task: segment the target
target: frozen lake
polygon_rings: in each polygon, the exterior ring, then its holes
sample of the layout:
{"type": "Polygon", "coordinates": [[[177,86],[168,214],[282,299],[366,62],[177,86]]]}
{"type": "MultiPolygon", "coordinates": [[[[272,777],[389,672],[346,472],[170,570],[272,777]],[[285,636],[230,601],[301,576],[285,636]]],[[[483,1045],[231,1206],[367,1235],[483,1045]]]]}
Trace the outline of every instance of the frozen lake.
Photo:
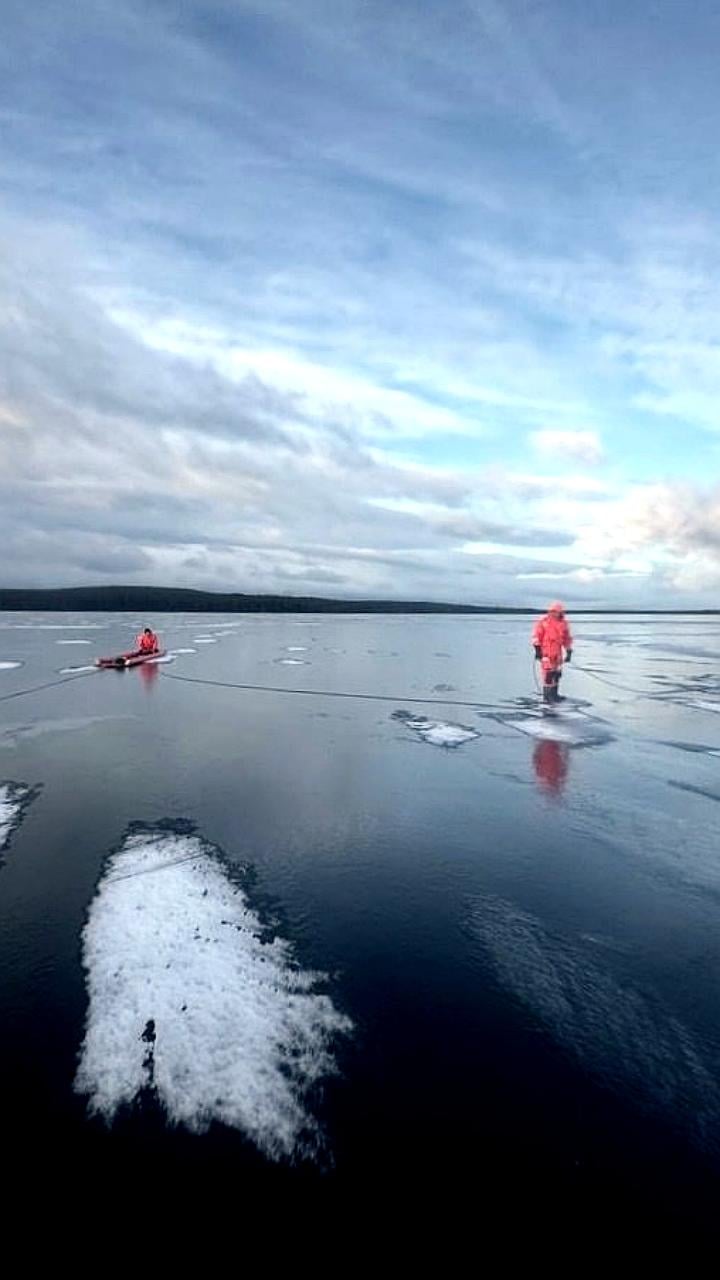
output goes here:
{"type": "Polygon", "coordinates": [[[709,1215],[720,1166],[720,673],[717,620],[581,617],[558,711],[543,716],[535,688],[527,618],[258,615],[79,615],[0,614],[0,1008],[2,1097],[13,1100],[10,1149],[42,1160],[70,1149],[91,1169],[151,1156],[186,1175],[278,1188],[464,1187],[522,1218],[526,1208],[561,1194],[577,1209],[709,1215]],[[125,649],[146,622],[158,630],[172,660],[131,671],[94,671],[93,658],[125,649]]]}

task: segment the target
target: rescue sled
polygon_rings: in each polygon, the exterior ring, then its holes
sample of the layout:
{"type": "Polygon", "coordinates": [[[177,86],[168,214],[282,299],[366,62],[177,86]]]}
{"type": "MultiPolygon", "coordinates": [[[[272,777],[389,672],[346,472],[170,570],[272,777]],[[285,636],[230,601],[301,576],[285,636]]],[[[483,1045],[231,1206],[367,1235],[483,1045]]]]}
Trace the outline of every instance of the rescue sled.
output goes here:
{"type": "Polygon", "coordinates": [[[95,667],[109,669],[123,669],[150,662],[164,656],[166,651],[161,649],[151,653],[141,653],[133,652],[113,657],[95,659],[95,667]]]}

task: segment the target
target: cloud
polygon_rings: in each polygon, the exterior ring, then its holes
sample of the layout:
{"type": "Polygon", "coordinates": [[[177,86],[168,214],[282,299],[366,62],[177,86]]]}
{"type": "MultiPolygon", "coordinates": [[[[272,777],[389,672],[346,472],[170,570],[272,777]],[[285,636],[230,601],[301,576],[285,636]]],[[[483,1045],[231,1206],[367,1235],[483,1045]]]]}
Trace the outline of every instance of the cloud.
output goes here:
{"type": "Polygon", "coordinates": [[[562,462],[565,457],[591,465],[598,465],[603,459],[603,448],[598,434],[593,431],[572,431],[552,429],[544,429],[531,433],[530,440],[533,448],[543,455],[549,455],[553,460],[562,462]]]}

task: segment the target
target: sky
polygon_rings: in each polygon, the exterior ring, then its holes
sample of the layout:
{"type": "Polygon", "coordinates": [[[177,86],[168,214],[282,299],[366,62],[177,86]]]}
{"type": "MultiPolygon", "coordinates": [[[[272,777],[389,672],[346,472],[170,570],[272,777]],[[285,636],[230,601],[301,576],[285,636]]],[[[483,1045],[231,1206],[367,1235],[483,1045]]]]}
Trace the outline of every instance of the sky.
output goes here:
{"type": "Polygon", "coordinates": [[[219,590],[540,606],[559,596],[571,606],[712,607],[720,605],[720,148],[720,6],[710,0],[335,0],[42,0],[4,0],[0,71],[0,587],[151,583],[219,590]]]}

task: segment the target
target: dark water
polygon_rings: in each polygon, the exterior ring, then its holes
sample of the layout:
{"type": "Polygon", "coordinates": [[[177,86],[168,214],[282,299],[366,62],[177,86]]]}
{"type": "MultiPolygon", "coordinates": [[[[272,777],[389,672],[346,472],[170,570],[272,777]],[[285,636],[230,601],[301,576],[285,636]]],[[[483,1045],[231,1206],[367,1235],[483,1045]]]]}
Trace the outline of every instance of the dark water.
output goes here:
{"type": "MultiPolygon", "coordinates": [[[[278,1196],[349,1194],[467,1198],[519,1224],[559,1203],[574,1216],[640,1223],[646,1215],[710,1226],[720,1163],[720,676],[717,623],[683,618],[581,620],[558,715],[542,717],[537,702],[525,619],[199,616],[151,618],[169,649],[195,649],[151,670],[95,673],[0,704],[0,782],[29,788],[0,861],[1,1082],[6,1114],[6,1162],[46,1169],[78,1162],[87,1180],[112,1173],[278,1196]],[[160,854],[119,924],[100,916],[98,886],[133,858],[130,832],[160,854]],[[198,916],[219,892],[213,867],[250,915],[232,934],[198,916]],[[88,1073],[106,1096],[106,1113],[89,1114],[90,1091],[75,1088],[89,1024],[98,1032],[88,1073]],[[253,691],[179,681],[176,677],[294,689],[374,693],[388,701],[253,691]],[[148,1086],[118,1101],[117,1064],[133,1060],[148,1086]],[[162,870],[178,848],[208,859],[204,897],[195,864],[162,870]],[[97,923],[97,952],[81,948],[87,919],[97,923]],[[197,1019],[186,1040],[181,1012],[197,1019]],[[307,1005],[292,988],[307,981],[307,1005]],[[154,1051],[153,1079],[141,1066],[154,1051]]],[[[59,672],[126,647],[143,618],[4,613],[0,622],[0,664],[0,696],[62,678],[59,672]]],[[[111,916],[120,899],[111,883],[103,900],[111,916]]]]}

